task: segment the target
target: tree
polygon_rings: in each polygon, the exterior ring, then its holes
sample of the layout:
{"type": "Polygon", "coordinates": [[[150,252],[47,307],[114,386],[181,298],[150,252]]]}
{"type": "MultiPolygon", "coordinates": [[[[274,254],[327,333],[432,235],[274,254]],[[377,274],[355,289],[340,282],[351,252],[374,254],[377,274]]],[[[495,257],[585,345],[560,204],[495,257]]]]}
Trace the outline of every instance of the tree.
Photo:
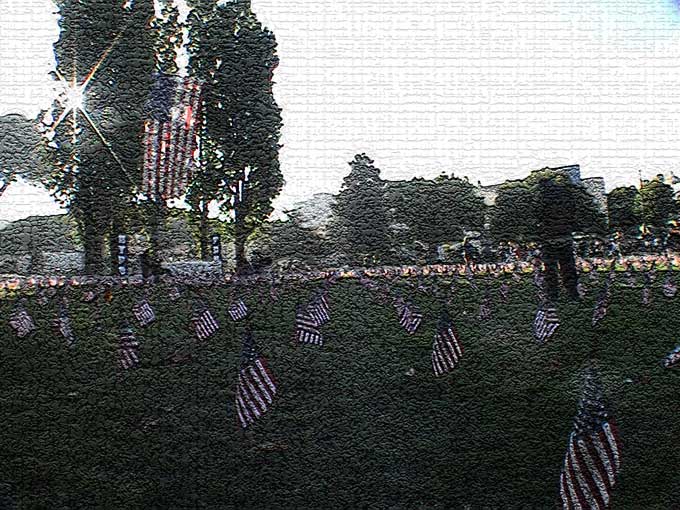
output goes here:
{"type": "Polygon", "coordinates": [[[635,230],[641,223],[641,219],[636,208],[636,204],[638,200],[638,192],[637,188],[633,186],[627,187],[619,187],[612,190],[607,196],[607,206],[610,229],[614,231],[621,231],[625,233],[629,233],[635,230]]]}
{"type": "Polygon", "coordinates": [[[380,177],[380,170],[374,166],[374,161],[365,154],[358,154],[350,164],[351,170],[349,175],[344,178],[343,184],[334,207],[334,212],[338,222],[338,228],[339,234],[342,238],[342,245],[347,253],[353,258],[352,262],[360,264],[379,262],[389,250],[389,239],[388,228],[389,224],[388,213],[384,195],[385,186],[380,177]]]}
{"type": "Polygon", "coordinates": [[[11,183],[20,177],[32,181],[40,181],[48,172],[45,159],[45,145],[37,126],[36,121],[17,114],[0,115],[0,197],[11,183]]]}
{"type": "Polygon", "coordinates": [[[260,24],[250,9],[250,2],[241,0],[231,3],[215,5],[205,1],[193,0],[189,23],[189,72],[206,84],[203,100],[203,120],[200,132],[200,170],[189,191],[187,201],[198,217],[202,254],[205,258],[209,252],[207,222],[210,204],[217,204],[222,213],[228,215],[233,230],[237,271],[243,270],[247,264],[245,253],[245,243],[254,230],[273,212],[272,201],[283,187],[283,178],[278,162],[281,116],[273,95],[273,73],[278,64],[275,36],[260,24]]]}
{"type": "Polygon", "coordinates": [[[663,182],[663,176],[658,176],[642,186],[636,198],[635,205],[635,210],[644,224],[653,227],[662,229],[667,227],[669,221],[677,211],[677,205],[674,199],[674,194],[671,186],[663,182]]]}
{"type": "Polygon", "coordinates": [[[411,242],[418,241],[427,244],[431,256],[436,255],[437,246],[447,242],[462,238],[464,230],[482,230],[486,207],[482,198],[477,192],[475,187],[467,181],[453,177],[440,176],[433,180],[416,179],[391,186],[389,201],[392,209],[394,222],[403,223],[408,226],[411,242]]]}
{"type": "MultiPolygon", "coordinates": [[[[85,250],[86,272],[100,272],[104,270],[103,250],[108,236],[112,254],[117,234],[124,230],[141,181],[142,128],[154,64],[152,34],[148,25],[154,14],[153,0],[136,0],[126,6],[115,0],[65,0],[60,3],[60,38],[54,45],[58,76],[65,86],[65,92],[45,118],[53,138],[50,144],[54,149],[52,156],[55,169],[48,182],[58,200],[67,205],[79,224],[85,250]]],[[[112,256],[111,265],[116,266],[112,256]]]]}
{"type": "Polygon", "coordinates": [[[495,201],[491,221],[491,235],[498,242],[506,242],[511,241],[525,243],[534,240],[537,227],[537,220],[534,209],[534,191],[525,182],[515,181],[501,185],[495,201]]]}

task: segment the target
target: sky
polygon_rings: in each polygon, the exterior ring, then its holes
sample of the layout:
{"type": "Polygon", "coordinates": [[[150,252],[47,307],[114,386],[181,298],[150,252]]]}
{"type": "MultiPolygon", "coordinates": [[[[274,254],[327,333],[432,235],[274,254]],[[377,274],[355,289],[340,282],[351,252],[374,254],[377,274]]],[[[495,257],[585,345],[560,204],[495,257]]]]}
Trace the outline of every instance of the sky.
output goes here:
{"type": "MultiPolygon", "coordinates": [[[[374,159],[385,179],[409,179],[416,176],[432,177],[445,172],[490,184],[524,176],[535,168],[580,163],[583,176],[603,175],[609,188],[636,183],[639,170],[646,177],[673,170],[680,176],[680,9],[674,0],[525,0],[521,2],[441,0],[252,0],[253,11],[277,36],[280,64],[276,72],[274,92],[283,114],[281,165],[287,185],[275,203],[279,212],[319,192],[337,192],[355,154],[365,152],[374,159]]],[[[49,72],[53,64],[52,43],[58,36],[51,0],[0,0],[0,114],[18,112],[31,116],[51,101],[49,72]]],[[[0,220],[56,211],[47,193],[24,184],[15,184],[0,199],[0,220]]]]}

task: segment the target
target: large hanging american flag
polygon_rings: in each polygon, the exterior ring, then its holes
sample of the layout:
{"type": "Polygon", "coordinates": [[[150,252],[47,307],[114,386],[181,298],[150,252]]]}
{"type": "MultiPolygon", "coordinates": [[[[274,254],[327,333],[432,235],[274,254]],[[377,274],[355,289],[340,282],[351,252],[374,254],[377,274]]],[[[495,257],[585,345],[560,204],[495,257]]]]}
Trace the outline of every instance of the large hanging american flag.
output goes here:
{"type": "Polygon", "coordinates": [[[421,323],[423,318],[422,314],[411,304],[400,299],[398,299],[395,306],[399,315],[399,323],[409,334],[413,335],[416,331],[421,323]]]}
{"type": "Polygon", "coordinates": [[[238,299],[238,300],[230,305],[228,309],[228,313],[233,321],[237,321],[245,318],[248,313],[248,309],[245,303],[242,299],[238,299]]]}
{"type": "Polygon", "coordinates": [[[144,327],[150,324],[155,321],[156,317],[154,311],[149,302],[145,299],[144,299],[137,303],[133,307],[133,313],[140,326],[144,327]]]}
{"type": "Polygon", "coordinates": [[[75,344],[75,337],[72,328],[66,305],[63,302],[60,306],[59,314],[54,321],[54,326],[57,331],[66,341],[67,347],[72,348],[75,344]]]}
{"type": "Polygon", "coordinates": [[[556,308],[552,305],[547,305],[539,307],[533,324],[534,336],[538,344],[544,344],[549,339],[550,339],[560,325],[559,319],[556,308]]]}
{"type": "Polygon", "coordinates": [[[603,510],[608,508],[617,476],[621,468],[620,451],[620,442],[615,421],[610,416],[604,405],[601,386],[596,379],[596,374],[590,367],[586,372],[583,394],[578,405],[578,412],[574,422],[574,428],[570,436],[560,478],[560,492],[564,510],[581,510],[592,509],[603,510]]]}
{"type": "Polygon", "coordinates": [[[259,354],[251,332],[247,332],[244,338],[235,401],[237,414],[241,427],[245,429],[269,409],[277,392],[276,383],[268,367],[266,360],[259,354]]]}
{"type": "Polygon", "coordinates": [[[447,373],[454,369],[458,365],[463,354],[463,348],[456,331],[449,319],[447,314],[443,313],[434,339],[431,358],[434,374],[438,377],[447,373]]]}
{"type": "Polygon", "coordinates": [[[295,335],[296,339],[299,343],[309,344],[323,346],[323,338],[319,328],[320,325],[316,317],[309,312],[308,307],[298,306],[296,313],[296,331],[295,335]]]}
{"type": "Polygon", "coordinates": [[[196,335],[199,340],[205,340],[214,334],[219,328],[217,321],[214,318],[209,309],[205,308],[196,312],[193,317],[192,321],[196,335]]]}
{"type": "Polygon", "coordinates": [[[36,329],[34,322],[32,318],[25,309],[21,308],[13,313],[9,320],[9,325],[15,330],[16,334],[19,338],[24,338],[36,329]]]}
{"type": "Polygon", "coordinates": [[[138,365],[139,361],[139,357],[138,353],[139,343],[132,328],[128,325],[124,325],[121,329],[119,340],[118,358],[120,367],[127,370],[138,365]]]}
{"type": "Polygon", "coordinates": [[[173,76],[158,74],[148,104],[148,109],[151,117],[144,125],[144,143],[145,153],[142,192],[154,200],[158,196],[164,200],[183,195],[191,179],[193,164],[193,154],[196,147],[196,131],[198,124],[198,115],[200,104],[201,86],[195,78],[173,76]]]}

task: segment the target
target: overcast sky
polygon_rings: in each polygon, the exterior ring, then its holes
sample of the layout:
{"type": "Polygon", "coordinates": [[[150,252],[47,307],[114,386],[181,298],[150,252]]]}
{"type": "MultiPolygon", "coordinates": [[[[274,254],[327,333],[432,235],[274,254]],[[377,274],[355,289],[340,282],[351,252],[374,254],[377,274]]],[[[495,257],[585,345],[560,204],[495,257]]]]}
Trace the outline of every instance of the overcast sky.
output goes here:
{"type": "MultiPolygon", "coordinates": [[[[252,0],[253,11],[276,34],[281,62],[275,76],[275,93],[284,117],[281,163],[287,184],[277,203],[279,211],[317,192],[337,192],[354,153],[367,152],[389,180],[454,172],[488,184],[526,175],[530,170],[550,165],[580,163],[584,176],[603,175],[609,188],[636,182],[638,169],[646,176],[675,169],[680,175],[680,11],[674,0],[524,0],[520,2],[441,0],[252,0]]],[[[19,112],[31,116],[50,102],[49,70],[53,60],[51,45],[58,35],[51,0],[0,0],[0,113],[19,112]]],[[[0,219],[53,212],[48,195],[37,190],[26,196],[27,186],[13,185],[0,200],[0,219]]]]}

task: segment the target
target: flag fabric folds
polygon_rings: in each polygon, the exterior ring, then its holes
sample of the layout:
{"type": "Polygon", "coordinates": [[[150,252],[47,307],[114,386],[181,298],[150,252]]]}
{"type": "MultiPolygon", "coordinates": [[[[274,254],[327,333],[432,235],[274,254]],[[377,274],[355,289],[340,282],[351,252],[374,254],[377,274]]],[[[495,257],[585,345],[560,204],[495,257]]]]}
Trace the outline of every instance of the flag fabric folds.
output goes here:
{"type": "Polygon", "coordinates": [[[58,314],[53,323],[54,327],[57,331],[66,341],[67,347],[73,347],[75,344],[75,337],[72,328],[66,305],[62,303],[58,314]]]}
{"type": "Polygon", "coordinates": [[[148,301],[144,299],[133,306],[133,313],[140,326],[144,327],[150,324],[155,321],[156,317],[153,309],[148,301]]]}
{"type": "Polygon", "coordinates": [[[197,311],[196,311],[192,319],[193,324],[196,337],[200,340],[205,340],[213,335],[219,329],[219,325],[208,308],[203,308],[197,311]]]}
{"type": "Polygon", "coordinates": [[[126,324],[121,329],[119,340],[118,358],[120,367],[125,370],[136,367],[139,362],[139,355],[138,353],[139,343],[132,328],[126,324]]]}
{"type": "Polygon", "coordinates": [[[244,337],[235,400],[236,411],[240,425],[244,429],[251,425],[269,409],[277,392],[277,385],[268,367],[267,361],[259,354],[251,332],[247,332],[244,337]]]}
{"type": "Polygon", "coordinates": [[[405,302],[402,298],[398,298],[395,303],[395,307],[399,315],[399,324],[411,335],[415,334],[423,318],[422,314],[409,302],[405,302]]]}
{"type": "Polygon", "coordinates": [[[9,320],[9,324],[14,330],[18,338],[23,338],[27,336],[32,332],[36,330],[35,324],[32,318],[25,309],[21,308],[13,313],[9,320]]]}
{"type": "Polygon", "coordinates": [[[248,313],[248,309],[246,305],[242,299],[238,299],[236,302],[231,304],[228,309],[228,313],[233,321],[237,321],[245,318],[248,313]]]}
{"type": "Polygon", "coordinates": [[[319,326],[326,324],[330,319],[330,310],[326,291],[323,291],[316,296],[308,306],[308,312],[315,320],[319,326]]]}
{"type": "Polygon", "coordinates": [[[451,371],[457,366],[461,359],[463,354],[463,348],[456,331],[445,312],[441,318],[434,339],[431,358],[432,360],[432,365],[435,376],[439,377],[451,371]]]}
{"type": "Polygon", "coordinates": [[[589,368],[586,372],[584,390],[578,405],[578,412],[574,422],[574,428],[570,435],[560,477],[560,493],[564,510],[581,509],[594,509],[603,510],[609,507],[613,489],[621,467],[620,442],[615,420],[610,417],[603,402],[602,390],[597,380],[593,369],[589,368]]]}
{"type": "Polygon", "coordinates": [[[545,304],[547,305],[540,306],[536,314],[533,327],[534,336],[538,344],[543,344],[553,336],[560,324],[556,308],[550,304],[545,304]]]}
{"type": "Polygon", "coordinates": [[[300,343],[323,346],[323,337],[319,328],[330,321],[330,310],[327,295],[327,291],[324,290],[319,293],[309,302],[307,306],[298,306],[296,312],[296,340],[300,343]]]}
{"type": "Polygon", "coordinates": [[[198,123],[198,113],[200,104],[201,86],[195,78],[172,76],[158,73],[147,106],[150,117],[144,124],[144,158],[142,191],[150,198],[160,197],[164,200],[183,195],[192,177],[193,155],[196,145],[196,131],[198,123]]]}
{"type": "Polygon", "coordinates": [[[319,328],[320,324],[318,323],[317,318],[308,311],[308,307],[304,307],[299,305],[296,311],[296,330],[295,339],[300,343],[323,346],[323,337],[319,328]]]}

